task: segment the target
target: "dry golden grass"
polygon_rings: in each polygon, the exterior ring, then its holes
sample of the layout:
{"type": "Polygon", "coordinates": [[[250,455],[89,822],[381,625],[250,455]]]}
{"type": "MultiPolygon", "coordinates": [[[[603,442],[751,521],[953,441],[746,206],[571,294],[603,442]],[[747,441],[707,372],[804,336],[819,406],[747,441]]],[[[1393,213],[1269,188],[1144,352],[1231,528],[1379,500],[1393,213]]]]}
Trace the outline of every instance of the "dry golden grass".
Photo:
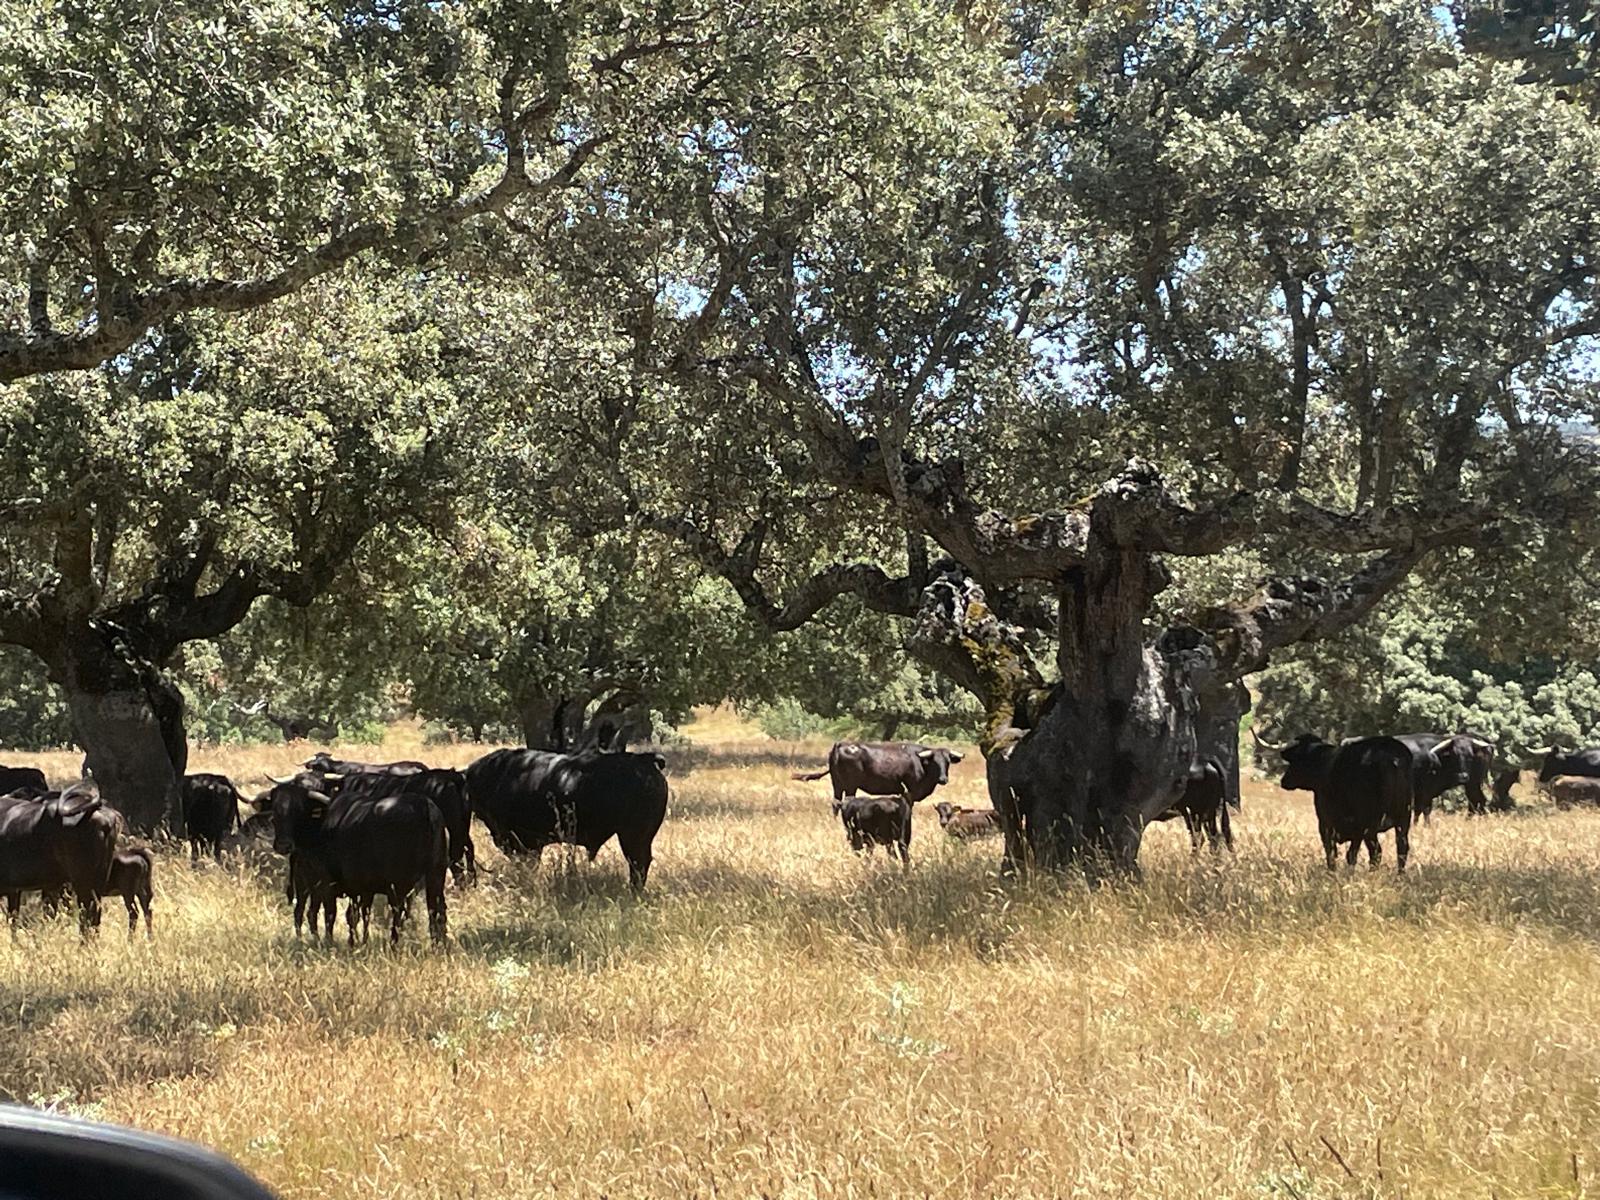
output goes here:
{"type": "MultiPolygon", "coordinates": [[[[1539,809],[1492,821],[1443,816],[1417,835],[1414,874],[1323,871],[1306,798],[1250,785],[1236,861],[1191,858],[1180,827],[1150,831],[1143,883],[1089,892],[1079,884],[999,885],[993,845],[947,845],[924,809],[909,871],[851,857],[828,811],[825,785],[790,782],[791,768],[820,763],[823,746],[778,747],[721,718],[710,743],[676,756],[673,809],[659,840],[650,900],[633,903],[615,847],[569,870],[552,851],[539,872],[484,852],[494,875],[473,893],[451,895],[452,950],[431,953],[414,927],[401,951],[296,945],[277,886],[278,873],[159,863],[155,944],[125,943],[116,910],[95,946],[80,948],[72,921],[35,918],[0,956],[0,1087],[15,1095],[216,1145],[289,1197],[766,1196],[1508,1197],[1581,1195],[1600,1166],[1600,954],[1600,815],[1539,809]]],[[[293,756],[272,747],[195,755],[194,769],[281,770],[293,756]]],[[[422,748],[406,730],[379,753],[464,763],[478,748],[422,748]]],[[[982,764],[974,754],[957,769],[952,799],[982,805],[982,764]]],[[[50,767],[75,776],[76,758],[50,767]]]]}

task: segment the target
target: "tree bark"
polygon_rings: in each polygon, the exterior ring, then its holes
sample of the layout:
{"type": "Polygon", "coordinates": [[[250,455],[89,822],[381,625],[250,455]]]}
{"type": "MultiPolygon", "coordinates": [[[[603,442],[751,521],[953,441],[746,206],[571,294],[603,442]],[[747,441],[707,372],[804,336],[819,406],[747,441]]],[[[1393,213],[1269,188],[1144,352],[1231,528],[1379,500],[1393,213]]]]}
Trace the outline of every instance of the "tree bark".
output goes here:
{"type": "Polygon", "coordinates": [[[179,818],[178,789],[188,762],[181,695],[156,666],[133,657],[110,636],[92,627],[67,640],[50,673],[65,695],[78,741],[86,750],[86,763],[107,805],[118,810],[135,830],[151,834],[166,826],[172,827],[179,818]]]}
{"type": "Polygon", "coordinates": [[[1169,581],[1156,556],[1111,545],[1092,528],[1083,565],[1067,572],[1062,590],[1058,663],[1062,679],[1057,700],[1012,752],[1002,778],[1029,857],[1040,867],[1058,870],[1079,862],[1094,876],[1103,869],[1134,870],[1145,822],[1175,801],[1196,750],[1196,699],[1181,677],[1181,669],[1147,642],[1143,622],[1151,600],[1169,581]]]}
{"type": "Polygon", "coordinates": [[[559,697],[543,694],[521,697],[518,703],[518,718],[525,746],[530,749],[549,750],[560,750],[564,748],[564,739],[559,728],[559,722],[561,703],[559,697]]]}

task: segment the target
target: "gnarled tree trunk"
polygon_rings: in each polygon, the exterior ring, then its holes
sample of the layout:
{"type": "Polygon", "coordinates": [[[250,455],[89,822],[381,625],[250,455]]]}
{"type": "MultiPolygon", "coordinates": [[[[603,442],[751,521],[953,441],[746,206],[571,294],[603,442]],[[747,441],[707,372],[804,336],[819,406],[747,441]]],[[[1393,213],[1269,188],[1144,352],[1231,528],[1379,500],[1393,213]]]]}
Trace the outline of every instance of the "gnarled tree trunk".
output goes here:
{"type": "Polygon", "coordinates": [[[1083,565],[1068,571],[1062,591],[1058,659],[1062,679],[1057,701],[1011,754],[1005,779],[1033,861],[1052,869],[1081,861],[1092,870],[1102,865],[1130,871],[1135,865],[1145,822],[1175,800],[1195,751],[1195,701],[1178,676],[1180,668],[1146,642],[1144,619],[1151,599],[1167,582],[1167,574],[1155,556],[1110,546],[1092,533],[1083,565]]]}
{"type": "Polygon", "coordinates": [[[133,828],[149,833],[178,820],[178,789],[188,762],[181,695],[156,666],[131,657],[108,635],[92,627],[66,639],[50,672],[64,692],[78,740],[86,752],[87,765],[106,803],[121,812],[133,828]]]}

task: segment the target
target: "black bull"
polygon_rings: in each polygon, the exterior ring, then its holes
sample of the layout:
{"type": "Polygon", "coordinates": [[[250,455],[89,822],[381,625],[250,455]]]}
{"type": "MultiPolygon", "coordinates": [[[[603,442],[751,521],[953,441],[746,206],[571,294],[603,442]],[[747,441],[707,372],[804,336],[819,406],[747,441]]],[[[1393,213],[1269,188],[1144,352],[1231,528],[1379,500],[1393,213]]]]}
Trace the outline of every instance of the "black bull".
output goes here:
{"type": "Polygon", "coordinates": [[[669,791],[664,771],[665,759],[659,754],[588,750],[574,755],[524,749],[494,751],[467,767],[466,777],[472,808],[492,834],[495,844],[508,854],[527,852],[537,854],[550,844],[574,844],[587,849],[591,862],[614,835],[628,865],[630,882],[636,894],[644,891],[652,859],[653,840],[665,818],[669,791]]]}
{"type": "Polygon", "coordinates": [[[1426,733],[1395,735],[1395,739],[1407,747],[1413,758],[1413,811],[1424,818],[1431,814],[1435,799],[1457,785],[1464,788],[1469,814],[1481,815],[1489,810],[1491,803],[1483,788],[1493,764],[1494,747],[1489,743],[1466,734],[1426,733]]]}
{"type": "Polygon", "coordinates": [[[1370,864],[1376,867],[1381,857],[1378,834],[1392,829],[1395,833],[1397,865],[1403,872],[1409,855],[1414,771],[1413,751],[1397,738],[1383,737],[1355,739],[1335,745],[1307,733],[1279,750],[1287,766],[1279,786],[1286,790],[1312,790],[1320,835],[1328,868],[1334,868],[1338,845],[1348,842],[1347,863],[1353,865],[1363,843],[1367,846],[1370,864]]]}
{"type": "Polygon", "coordinates": [[[1552,749],[1547,752],[1542,764],[1538,779],[1540,783],[1546,783],[1559,776],[1588,777],[1600,777],[1600,748],[1588,748],[1565,752],[1552,749]]]}
{"type": "Polygon", "coordinates": [[[334,794],[340,798],[375,798],[410,793],[426,796],[439,810],[444,820],[447,839],[449,868],[456,883],[460,885],[467,878],[476,879],[475,851],[470,832],[472,813],[464,773],[451,769],[423,769],[405,773],[360,773],[344,776],[334,794]]]}

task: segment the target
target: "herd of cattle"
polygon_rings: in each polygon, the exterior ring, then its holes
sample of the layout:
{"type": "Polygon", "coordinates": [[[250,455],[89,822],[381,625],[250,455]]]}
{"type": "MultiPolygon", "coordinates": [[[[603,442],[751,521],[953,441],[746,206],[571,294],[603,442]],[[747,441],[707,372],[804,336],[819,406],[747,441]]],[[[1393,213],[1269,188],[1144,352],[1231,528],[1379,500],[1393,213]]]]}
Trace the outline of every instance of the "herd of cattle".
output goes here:
{"type": "MultiPolygon", "coordinates": [[[[388,902],[391,943],[399,940],[414,892],[422,891],[434,940],[447,933],[446,876],[460,885],[477,877],[471,824],[476,817],[505,855],[538,854],[553,843],[583,847],[591,860],[615,836],[636,894],[644,890],[669,799],[664,759],[660,754],[593,750],[570,754],[509,748],[492,752],[461,770],[430,768],[421,762],[363,763],[316,754],[297,772],[246,802],[230,779],[216,774],[186,775],[181,788],[181,822],[193,856],[221,856],[226,841],[267,846],[287,859],[285,887],[297,937],[307,925],[332,940],[338,899],[345,899],[350,943],[367,935],[373,901],[381,894],[388,902]]],[[[1309,734],[1283,746],[1256,740],[1286,763],[1280,787],[1311,791],[1327,865],[1334,868],[1340,844],[1353,865],[1363,844],[1376,866],[1381,833],[1393,830],[1399,869],[1406,867],[1413,817],[1427,817],[1443,792],[1462,786],[1470,814],[1510,808],[1517,769],[1500,771],[1485,795],[1495,748],[1468,734],[1429,733],[1328,742],[1309,734]]],[[[122,896],[133,935],[141,912],[150,935],[153,858],[146,846],[119,847],[125,824],[89,780],[55,791],[36,767],[0,767],[0,890],[14,926],[24,892],[38,892],[49,909],[76,898],[82,931],[99,925],[101,896],[122,896]]],[[[963,755],[941,747],[846,742],[833,746],[825,770],[794,775],[799,781],[831,778],[834,814],[857,852],[879,846],[908,863],[914,806],[944,784],[963,755]]],[[[1234,847],[1228,809],[1239,806],[1222,763],[1207,759],[1196,763],[1172,805],[1153,819],[1183,819],[1196,851],[1206,837],[1214,850],[1234,847]]],[[[1600,804],[1600,749],[1547,753],[1538,776],[1558,805],[1600,804]]],[[[933,805],[942,827],[951,838],[967,839],[1002,833],[1000,814],[941,802],[933,805]]]]}

